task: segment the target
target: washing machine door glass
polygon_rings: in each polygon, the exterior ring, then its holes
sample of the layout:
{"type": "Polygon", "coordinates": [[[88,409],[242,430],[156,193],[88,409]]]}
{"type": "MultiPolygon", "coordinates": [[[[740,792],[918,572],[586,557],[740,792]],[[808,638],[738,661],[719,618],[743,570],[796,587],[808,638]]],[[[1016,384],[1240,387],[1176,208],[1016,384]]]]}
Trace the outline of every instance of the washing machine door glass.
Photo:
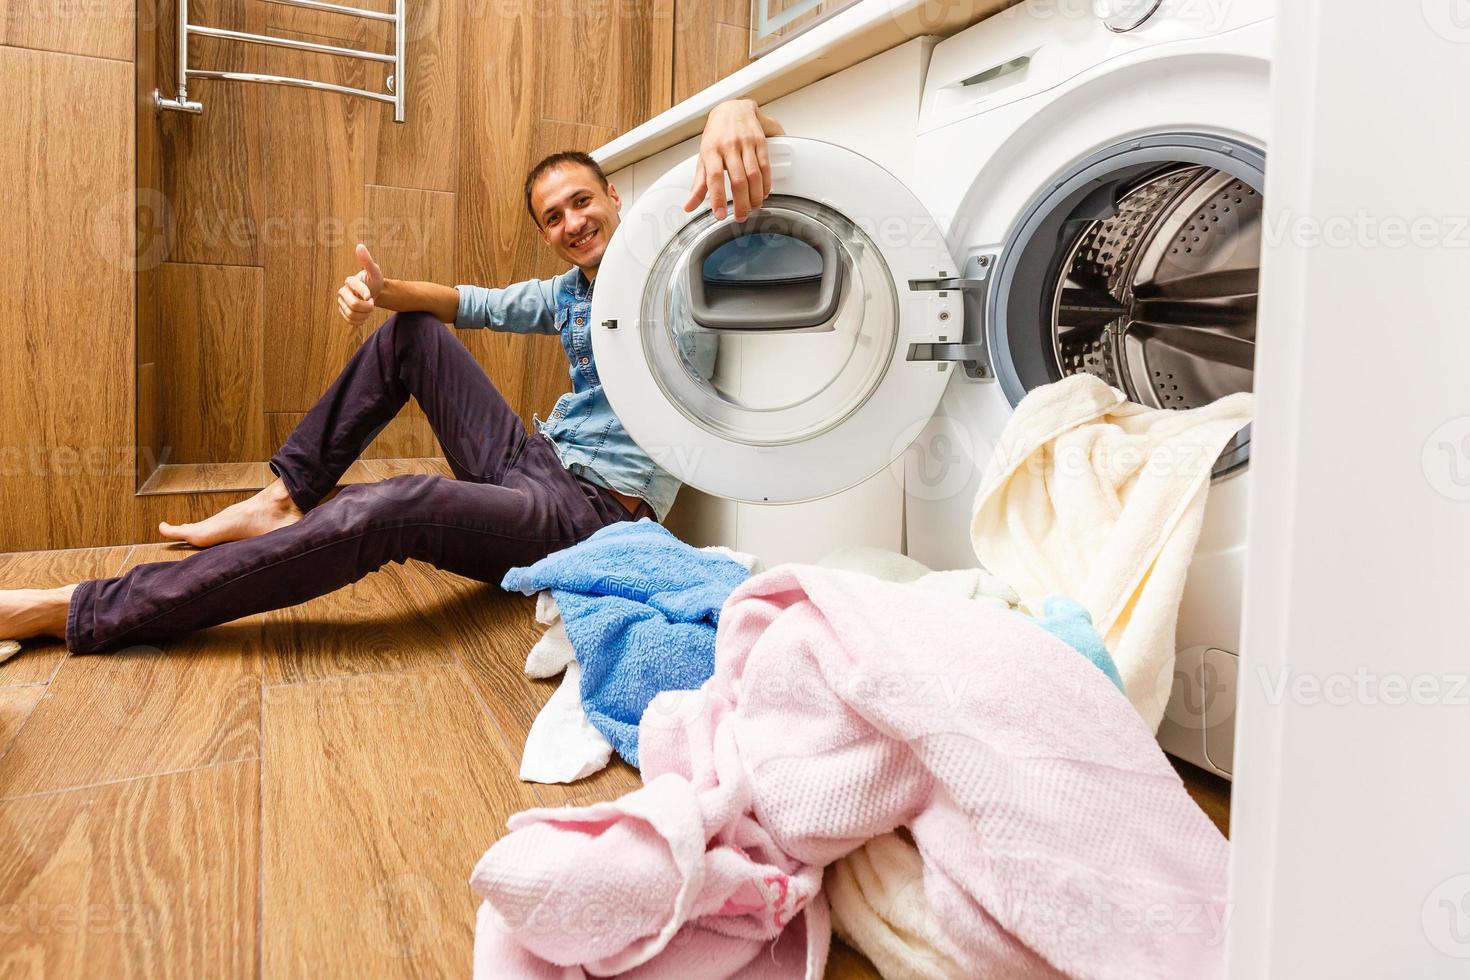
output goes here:
{"type": "Polygon", "coordinates": [[[681,231],[658,258],[645,288],[641,337],[644,355],[665,398],[692,423],[726,439],[755,447],[805,442],[841,425],[870,396],[883,377],[897,343],[897,292],[882,258],[867,236],[837,211],[804,199],[776,196],[743,225],[704,214],[681,231]]]}
{"type": "Polygon", "coordinates": [[[949,365],[907,360],[912,345],[933,343],[960,329],[962,314],[957,295],[911,289],[909,281],[951,274],[955,268],[934,222],[897,178],[852,151],[809,140],[772,140],[773,194],[743,222],[716,219],[707,208],[688,215],[680,207],[692,180],[693,162],[675,168],[628,208],[603,260],[594,296],[593,338],[599,373],[614,410],[635,440],[672,475],[707,492],[740,500],[783,502],[811,499],[842,490],[879,471],[905,449],[934,411],[949,375],[949,365]]]}

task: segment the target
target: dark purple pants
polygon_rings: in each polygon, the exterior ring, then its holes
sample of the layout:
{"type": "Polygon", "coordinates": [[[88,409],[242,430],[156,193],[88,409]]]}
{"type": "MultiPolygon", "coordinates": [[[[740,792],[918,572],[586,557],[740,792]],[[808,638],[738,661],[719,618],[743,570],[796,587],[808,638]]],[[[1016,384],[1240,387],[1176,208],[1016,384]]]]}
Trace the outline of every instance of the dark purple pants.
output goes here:
{"type": "Polygon", "coordinates": [[[389,319],[358,349],[335,382],[300,423],[269,463],[306,516],[300,522],[254,538],[216,545],[180,561],[139,565],[120,577],[82,582],[70,600],[65,640],[73,652],[93,652],[149,643],[259,612],[297,604],[349,584],[387,563],[418,559],[461,575],[498,585],[506,571],[575,544],[607,524],[655,515],[645,502],[632,514],[608,491],[564,469],[548,439],[528,431],[469,352],[443,323],[426,314],[401,314],[389,319]],[[420,403],[456,477],[406,476],[343,488],[332,500],[317,506],[363,449],[412,395],[420,403]]]}

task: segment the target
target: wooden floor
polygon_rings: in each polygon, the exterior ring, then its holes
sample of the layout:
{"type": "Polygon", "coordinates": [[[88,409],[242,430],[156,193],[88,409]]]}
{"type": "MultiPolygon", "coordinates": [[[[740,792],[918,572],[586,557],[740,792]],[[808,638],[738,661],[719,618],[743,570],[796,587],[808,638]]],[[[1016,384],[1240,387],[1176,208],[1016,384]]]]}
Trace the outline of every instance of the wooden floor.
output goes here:
{"type": "MultiPolygon", "coordinates": [[[[466,976],[470,970],[475,902],[466,880],[475,862],[518,809],[610,798],[639,785],[635,771],[621,763],[574,787],[531,786],[515,778],[525,734],[556,682],[529,680],[522,671],[525,653],[538,636],[531,600],[415,563],[389,566],[346,589],[306,604],[232,623],[164,645],[99,656],[69,656],[60,642],[32,642],[0,672],[0,973],[49,977],[466,976]]],[[[55,585],[114,574],[140,563],[183,558],[193,550],[170,544],[0,555],[0,587],[55,585]]],[[[828,977],[875,977],[865,960],[837,944],[828,977]]]]}

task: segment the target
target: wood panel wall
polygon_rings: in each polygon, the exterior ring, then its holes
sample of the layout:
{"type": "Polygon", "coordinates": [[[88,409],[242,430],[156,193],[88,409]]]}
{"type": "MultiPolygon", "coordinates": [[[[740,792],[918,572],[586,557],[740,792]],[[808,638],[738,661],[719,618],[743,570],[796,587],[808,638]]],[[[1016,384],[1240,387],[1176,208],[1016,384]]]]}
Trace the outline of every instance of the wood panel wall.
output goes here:
{"type": "Polygon", "coordinates": [[[0,140],[0,304],[0,441],[0,550],[62,546],[61,541],[104,540],[114,532],[106,502],[124,499],[132,492],[133,240],[133,76],[128,29],[134,10],[127,0],[65,6],[36,0],[0,0],[0,89],[6,95],[4,138],[0,140]]]}
{"type": "Polygon", "coordinates": [[[675,103],[682,101],[749,63],[751,6],[748,0],[703,0],[687,4],[681,0],[676,9],[676,30],[673,78],[675,103]]]}
{"type": "MultiPolygon", "coordinates": [[[[153,88],[173,94],[173,3],[97,0],[84,4],[0,0],[0,80],[14,96],[0,157],[0,200],[8,219],[0,235],[0,299],[10,314],[0,332],[0,551],[91,546],[153,540],[158,519],[193,520],[245,495],[241,492],[134,496],[159,463],[254,464],[268,457],[382,316],[357,331],[337,318],[334,295],[362,239],[391,276],[495,284],[563,271],[541,244],[519,198],[522,175],[535,158],[561,148],[591,149],[744,64],[748,9],[741,0],[409,0],[407,123],[394,124],[387,106],[328,93],[196,80],[190,94],[206,106],[202,116],[153,113],[153,88]]],[[[523,418],[547,409],[569,382],[557,339],[475,331],[459,334],[523,418]]],[[[192,0],[191,21],[388,51],[388,27],[251,0],[192,0]]],[[[319,55],[196,38],[192,65],[299,74],[367,88],[380,85],[384,67],[319,55]]],[[[422,413],[412,406],[368,448],[371,458],[438,454],[422,413]]],[[[389,9],[392,0],[353,0],[364,8],[389,9]]]]}

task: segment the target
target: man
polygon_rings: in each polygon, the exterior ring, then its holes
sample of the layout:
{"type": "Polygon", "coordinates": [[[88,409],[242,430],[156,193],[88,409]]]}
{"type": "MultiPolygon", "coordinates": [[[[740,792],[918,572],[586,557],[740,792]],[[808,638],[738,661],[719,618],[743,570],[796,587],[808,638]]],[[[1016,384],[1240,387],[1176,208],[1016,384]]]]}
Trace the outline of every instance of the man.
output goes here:
{"type": "MultiPolygon", "coordinates": [[[[182,561],[144,564],[119,577],[42,590],[0,590],[0,639],[48,635],[62,637],[73,652],[94,652],[151,642],[266,610],[296,604],[353,582],[389,561],[419,559],[456,573],[498,584],[506,571],[572,545],[612,522],[665,517],[679,486],[630,439],[603,394],[590,344],[590,298],[602,256],[618,224],[619,197],[596,163],[585,154],[566,152],[543,159],[526,178],[524,198],[544,242],[573,268],[549,282],[530,280],[499,289],[389,280],[361,244],[356,253],[362,270],[347,279],[337,297],[342,316],[357,325],[378,308],[396,311],[355,353],[340,375],[269,462],[277,479],[261,492],[199,523],[159,526],[163,535],[205,549],[182,561]],[[448,325],[559,334],[570,361],[573,386],[531,435],[448,325]],[[321,503],[353,460],[412,395],[423,409],[456,477],[412,476],[348,487],[321,503]]],[[[749,100],[721,103],[708,117],[687,212],[708,198],[716,216],[725,217],[727,176],[737,221],[765,200],[771,180],[765,140],[782,128],[749,100]]]]}

